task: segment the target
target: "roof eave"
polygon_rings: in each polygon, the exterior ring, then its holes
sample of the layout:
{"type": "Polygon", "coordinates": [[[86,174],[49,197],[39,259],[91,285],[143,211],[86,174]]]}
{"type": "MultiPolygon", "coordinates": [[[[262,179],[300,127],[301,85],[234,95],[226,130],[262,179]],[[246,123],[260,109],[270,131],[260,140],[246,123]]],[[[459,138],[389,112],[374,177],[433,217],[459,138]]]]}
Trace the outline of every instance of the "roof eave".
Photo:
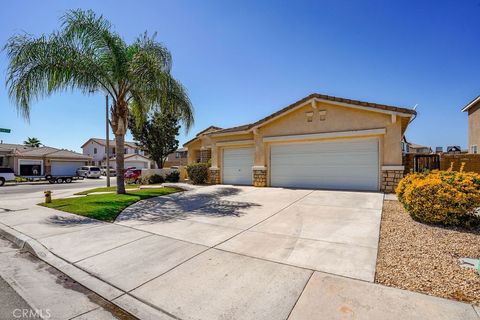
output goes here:
{"type": "Polygon", "coordinates": [[[470,108],[477,104],[480,100],[480,96],[478,96],[474,99],[464,107],[461,111],[464,112],[468,111],[470,108]]]}

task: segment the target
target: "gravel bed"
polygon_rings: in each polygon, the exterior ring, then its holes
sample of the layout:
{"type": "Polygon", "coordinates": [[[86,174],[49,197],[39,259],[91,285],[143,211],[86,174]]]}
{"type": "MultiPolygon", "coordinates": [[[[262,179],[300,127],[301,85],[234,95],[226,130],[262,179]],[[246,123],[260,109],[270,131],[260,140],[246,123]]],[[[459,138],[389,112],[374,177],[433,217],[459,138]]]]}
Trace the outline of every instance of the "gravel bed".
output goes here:
{"type": "Polygon", "coordinates": [[[458,259],[462,257],[480,258],[480,228],[473,230],[467,230],[459,228],[444,228],[420,223],[413,220],[398,201],[385,201],[382,216],[378,257],[377,261],[375,282],[390,286],[415,291],[435,296],[467,302],[480,305],[480,275],[473,269],[469,269],[459,266],[458,259]]]}

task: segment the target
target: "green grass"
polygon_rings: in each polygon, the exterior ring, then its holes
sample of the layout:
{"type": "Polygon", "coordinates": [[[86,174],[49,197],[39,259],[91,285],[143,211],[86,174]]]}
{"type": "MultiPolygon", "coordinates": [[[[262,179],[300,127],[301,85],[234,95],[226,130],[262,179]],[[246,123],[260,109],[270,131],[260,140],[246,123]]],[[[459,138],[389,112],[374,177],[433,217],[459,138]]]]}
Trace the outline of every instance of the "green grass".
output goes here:
{"type": "Polygon", "coordinates": [[[121,194],[119,195],[114,193],[110,194],[90,195],[81,197],[57,199],[53,199],[51,203],[47,204],[43,203],[39,204],[39,205],[55,209],[80,215],[104,221],[108,221],[111,222],[115,220],[119,213],[127,207],[141,200],[173,193],[178,192],[178,189],[165,187],[161,188],[145,189],[127,192],[126,194],[121,194]]]}
{"type": "MultiPolygon", "coordinates": [[[[110,187],[100,187],[87,190],[76,193],[74,194],[77,195],[85,195],[96,192],[115,192],[117,188],[115,187],[117,186],[114,186],[110,187]]],[[[139,188],[139,185],[131,184],[129,185],[125,185],[125,188],[128,189],[135,189],[139,188]]]]}

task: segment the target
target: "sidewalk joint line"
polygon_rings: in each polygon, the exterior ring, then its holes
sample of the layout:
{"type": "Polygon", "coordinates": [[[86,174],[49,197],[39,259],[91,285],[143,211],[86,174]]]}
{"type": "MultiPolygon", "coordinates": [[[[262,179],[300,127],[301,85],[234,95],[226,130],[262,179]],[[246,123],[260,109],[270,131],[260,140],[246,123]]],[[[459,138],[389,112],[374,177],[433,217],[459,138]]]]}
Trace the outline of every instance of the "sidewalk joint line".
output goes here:
{"type": "Polygon", "coordinates": [[[304,286],[300,294],[296,300],[288,315],[286,319],[289,319],[293,311],[297,305],[302,296],[305,291],[307,286],[314,274],[314,272],[312,272],[309,277],[304,286]]]}

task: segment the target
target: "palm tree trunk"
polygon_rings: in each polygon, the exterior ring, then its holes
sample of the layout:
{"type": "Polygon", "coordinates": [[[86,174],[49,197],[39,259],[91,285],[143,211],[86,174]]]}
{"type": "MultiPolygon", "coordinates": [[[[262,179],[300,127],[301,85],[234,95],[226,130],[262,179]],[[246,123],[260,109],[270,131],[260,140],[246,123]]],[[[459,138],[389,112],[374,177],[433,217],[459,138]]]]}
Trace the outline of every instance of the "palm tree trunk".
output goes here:
{"type": "Polygon", "coordinates": [[[117,188],[117,194],[125,194],[124,175],[124,143],[125,135],[123,134],[115,134],[116,154],[116,166],[117,188]]]}

